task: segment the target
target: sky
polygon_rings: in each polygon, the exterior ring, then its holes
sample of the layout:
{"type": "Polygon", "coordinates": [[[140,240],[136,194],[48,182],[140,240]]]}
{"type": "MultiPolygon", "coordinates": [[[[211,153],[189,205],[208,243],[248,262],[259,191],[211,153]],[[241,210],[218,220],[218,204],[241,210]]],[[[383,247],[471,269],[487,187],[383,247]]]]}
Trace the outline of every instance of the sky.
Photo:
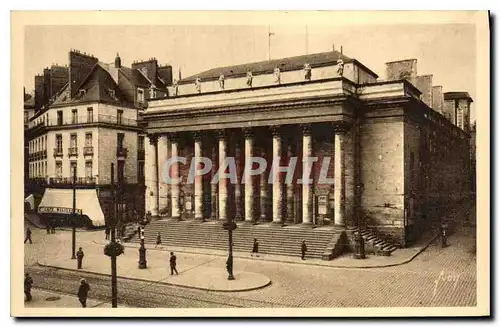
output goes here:
{"type": "MultiPolygon", "coordinates": [[[[180,68],[184,77],[216,67],[266,60],[291,56],[328,51],[334,47],[338,51],[342,45],[344,54],[359,61],[379,75],[381,79],[385,78],[385,62],[416,58],[418,75],[433,74],[433,85],[443,85],[443,91],[467,91],[474,100],[476,93],[476,50],[475,27],[471,24],[384,25],[329,26],[325,25],[288,25],[225,26],[221,25],[199,26],[187,25],[157,26],[60,26],[27,26],[25,30],[25,69],[24,73],[26,92],[34,89],[34,76],[43,72],[43,68],[54,64],[67,65],[70,48],[93,55],[103,62],[113,63],[117,52],[121,55],[122,65],[130,66],[133,61],[144,60],[154,57],[162,64],[171,64],[176,75],[180,68]],[[272,33],[269,43],[268,30],[272,33]]],[[[475,117],[473,103],[471,116],[475,117]]]]}

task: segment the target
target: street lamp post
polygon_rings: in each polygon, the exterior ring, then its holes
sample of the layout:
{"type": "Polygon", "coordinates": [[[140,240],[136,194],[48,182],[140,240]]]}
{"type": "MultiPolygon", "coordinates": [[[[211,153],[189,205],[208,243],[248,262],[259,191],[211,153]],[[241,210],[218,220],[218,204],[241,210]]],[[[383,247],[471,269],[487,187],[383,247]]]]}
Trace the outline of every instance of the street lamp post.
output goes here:
{"type": "Polygon", "coordinates": [[[73,172],[73,198],[72,219],[72,254],[71,259],[76,259],[75,253],[76,251],[76,229],[75,225],[76,215],[76,167],[74,167],[73,172]]]}
{"type": "Polygon", "coordinates": [[[115,164],[111,163],[111,186],[113,197],[113,208],[112,213],[110,218],[111,222],[110,226],[111,228],[111,241],[105,246],[104,251],[105,255],[109,256],[111,260],[111,279],[112,301],[112,308],[117,308],[117,273],[116,260],[119,255],[123,253],[123,245],[116,242],[116,235],[117,209],[116,192],[114,182],[114,165],[115,164]]]}
{"type": "Polygon", "coordinates": [[[236,223],[233,223],[235,222],[231,220],[224,223],[223,226],[224,229],[228,230],[228,234],[229,250],[228,258],[226,263],[226,267],[228,274],[228,280],[233,280],[235,279],[233,273],[233,244],[232,237],[233,229],[234,231],[237,227],[236,223]]]}

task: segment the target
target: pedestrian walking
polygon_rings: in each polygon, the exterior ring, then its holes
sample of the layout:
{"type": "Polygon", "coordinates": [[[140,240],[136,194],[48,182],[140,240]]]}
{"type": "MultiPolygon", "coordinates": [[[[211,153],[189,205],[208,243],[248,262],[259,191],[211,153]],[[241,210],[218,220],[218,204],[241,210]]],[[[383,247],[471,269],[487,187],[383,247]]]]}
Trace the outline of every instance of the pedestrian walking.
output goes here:
{"type": "Polygon", "coordinates": [[[301,246],[301,259],[304,260],[305,260],[305,256],[307,251],[307,246],[305,240],[303,240],[301,246]]]}
{"type": "Polygon", "coordinates": [[[55,234],[55,230],[56,224],[55,220],[52,220],[51,223],[51,233],[54,234],[55,234]]]}
{"type": "Polygon", "coordinates": [[[259,244],[257,238],[254,238],[252,251],[251,256],[253,257],[254,255],[258,257],[259,256],[258,254],[259,244]]]}
{"type": "Polygon", "coordinates": [[[110,238],[110,228],[107,226],[105,229],[105,240],[109,240],[110,238]]]}
{"type": "Polygon", "coordinates": [[[29,273],[25,273],[24,286],[24,292],[26,297],[26,301],[30,301],[32,300],[31,289],[33,284],[33,280],[29,273]]]}
{"type": "Polygon", "coordinates": [[[89,285],[83,277],[81,280],[81,282],[78,291],[78,297],[81,304],[83,308],[86,308],[86,303],[88,295],[89,289],[90,291],[90,287],[89,285]]]}
{"type": "Polygon", "coordinates": [[[76,254],[77,258],[77,269],[82,269],[82,262],[84,257],[84,253],[81,246],[79,249],[76,254]]]}
{"type": "Polygon", "coordinates": [[[178,275],[178,272],[176,268],[176,257],[173,252],[170,252],[170,264],[171,274],[172,276],[175,270],[175,274],[178,275]]]}
{"type": "Polygon", "coordinates": [[[49,234],[51,233],[50,222],[46,222],[46,233],[49,234]]]}
{"type": "Polygon", "coordinates": [[[26,237],[24,241],[25,244],[28,240],[30,244],[32,244],[32,240],[31,238],[32,232],[29,227],[26,230],[26,237]]]}
{"type": "Polygon", "coordinates": [[[161,237],[161,233],[159,232],[158,231],[157,236],[155,248],[160,245],[161,245],[162,242],[161,237]]]}

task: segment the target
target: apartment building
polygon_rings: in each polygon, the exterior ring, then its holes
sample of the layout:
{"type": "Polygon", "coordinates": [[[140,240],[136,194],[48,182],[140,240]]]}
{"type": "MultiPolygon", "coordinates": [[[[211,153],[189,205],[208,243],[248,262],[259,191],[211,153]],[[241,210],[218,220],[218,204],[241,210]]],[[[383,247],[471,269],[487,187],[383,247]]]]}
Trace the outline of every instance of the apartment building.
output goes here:
{"type": "Polygon", "coordinates": [[[166,97],[166,87],[171,81],[168,74],[161,76],[157,72],[171,71],[170,66],[159,67],[155,58],[146,61],[133,63],[132,68],[121,66],[121,59],[118,54],[113,64],[104,63],[92,56],[76,51],[69,51],[69,73],[67,82],[55,95],[52,100],[35,113],[28,123],[28,152],[29,164],[28,173],[30,184],[39,186],[30,189],[44,194],[36,210],[43,218],[69,222],[68,215],[72,212],[73,186],[77,188],[76,207],[80,217],[78,220],[81,225],[103,226],[111,213],[113,201],[112,182],[112,164],[117,197],[120,201],[119,209],[124,222],[142,218],[144,214],[144,136],[140,135],[142,130],[138,123],[138,115],[147,105],[148,99],[166,97]],[[76,171],[76,179],[72,178],[76,171]]]}

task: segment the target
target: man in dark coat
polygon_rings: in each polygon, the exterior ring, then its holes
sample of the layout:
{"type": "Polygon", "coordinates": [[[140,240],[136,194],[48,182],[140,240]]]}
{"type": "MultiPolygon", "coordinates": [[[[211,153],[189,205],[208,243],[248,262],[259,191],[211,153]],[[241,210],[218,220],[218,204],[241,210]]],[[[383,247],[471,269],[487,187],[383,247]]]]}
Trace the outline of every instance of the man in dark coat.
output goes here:
{"type": "Polygon", "coordinates": [[[89,284],[87,283],[85,279],[81,278],[81,283],[78,290],[78,297],[81,304],[83,308],[86,308],[86,303],[88,295],[90,288],[89,284]]]}
{"type": "Polygon", "coordinates": [[[52,220],[51,223],[51,233],[54,234],[55,234],[55,230],[56,224],[55,220],[52,220]]]}
{"type": "Polygon", "coordinates": [[[32,240],[31,238],[32,232],[29,227],[26,230],[26,237],[24,241],[25,244],[28,240],[30,244],[32,244],[32,240]]]}
{"type": "Polygon", "coordinates": [[[46,224],[46,233],[49,234],[51,233],[51,230],[50,221],[47,221],[46,224]]]}
{"type": "Polygon", "coordinates": [[[77,269],[82,269],[82,263],[84,255],[84,253],[81,246],[79,249],[76,254],[77,260],[77,269]]]}
{"type": "Polygon", "coordinates": [[[173,252],[170,252],[170,264],[171,274],[172,276],[175,270],[176,275],[178,275],[178,272],[176,268],[176,257],[173,252]]]}
{"type": "Polygon", "coordinates": [[[305,255],[307,251],[307,247],[305,241],[306,240],[303,240],[301,246],[301,259],[304,260],[305,260],[305,255]]]}
{"type": "Polygon", "coordinates": [[[257,240],[257,238],[254,238],[252,251],[251,256],[257,255],[256,256],[258,257],[259,256],[258,253],[259,244],[257,240]]]}
{"type": "Polygon", "coordinates": [[[26,301],[31,301],[32,299],[31,290],[33,282],[33,280],[31,276],[27,273],[25,273],[24,286],[24,292],[26,296],[26,301]]]}

